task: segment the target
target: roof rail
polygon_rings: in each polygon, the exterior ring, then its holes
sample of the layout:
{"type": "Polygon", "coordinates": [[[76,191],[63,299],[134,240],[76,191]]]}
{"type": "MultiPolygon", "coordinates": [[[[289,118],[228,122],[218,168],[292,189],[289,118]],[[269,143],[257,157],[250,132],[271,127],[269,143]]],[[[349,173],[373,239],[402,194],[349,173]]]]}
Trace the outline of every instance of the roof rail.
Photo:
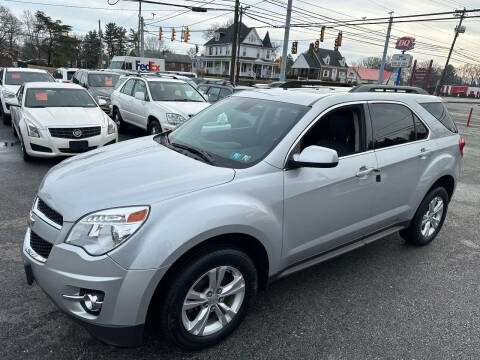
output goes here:
{"type": "Polygon", "coordinates": [[[404,86],[384,85],[366,84],[362,84],[364,85],[359,85],[352,88],[349,92],[384,92],[407,93],[429,95],[427,91],[421,88],[412,86],[404,86]]]}
{"type": "Polygon", "coordinates": [[[287,89],[291,88],[314,87],[324,86],[331,87],[352,87],[352,85],[347,83],[333,82],[317,80],[296,80],[292,81],[288,81],[279,86],[279,88],[287,89]]]}

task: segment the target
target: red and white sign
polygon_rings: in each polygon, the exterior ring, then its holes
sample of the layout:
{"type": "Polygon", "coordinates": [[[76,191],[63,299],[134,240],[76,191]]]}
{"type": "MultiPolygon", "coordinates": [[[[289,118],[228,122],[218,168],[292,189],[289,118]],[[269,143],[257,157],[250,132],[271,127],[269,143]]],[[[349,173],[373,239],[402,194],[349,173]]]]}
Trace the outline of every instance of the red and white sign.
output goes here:
{"type": "Polygon", "coordinates": [[[415,44],[415,38],[411,37],[402,37],[397,40],[395,48],[399,50],[406,51],[413,49],[415,44]]]}

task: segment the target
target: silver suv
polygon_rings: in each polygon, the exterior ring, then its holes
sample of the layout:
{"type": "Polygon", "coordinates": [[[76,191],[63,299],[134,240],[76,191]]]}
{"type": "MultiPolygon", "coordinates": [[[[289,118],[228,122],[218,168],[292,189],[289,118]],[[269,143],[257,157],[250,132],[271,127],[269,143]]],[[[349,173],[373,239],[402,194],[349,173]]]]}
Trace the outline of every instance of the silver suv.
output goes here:
{"type": "Polygon", "coordinates": [[[430,243],[441,229],[460,171],[464,142],[441,101],[437,97],[411,94],[370,93],[317,94],[310,92],[260,89],[236,94],[209,107],[175,130],[132,140],[89,152],[63,162],[51,169],[42,182],[30,214],[22,251],[28,282],[36,281],[61,309],[83,323],[92,334],[108,343],[124,346],[140,344],[147,318],[160,325],[164,337],[181,348],[198,349],[217,343],[237,327],[250,309],[258,289],[272,280],[316,264],[398,231],[410,244],[423,245],[430,243]]]}

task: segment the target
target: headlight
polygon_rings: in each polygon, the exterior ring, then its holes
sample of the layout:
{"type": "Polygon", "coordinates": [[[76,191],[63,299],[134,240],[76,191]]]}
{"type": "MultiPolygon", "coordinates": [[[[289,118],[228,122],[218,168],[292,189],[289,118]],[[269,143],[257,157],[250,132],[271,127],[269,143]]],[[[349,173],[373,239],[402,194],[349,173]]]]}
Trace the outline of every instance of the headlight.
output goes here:
{"type": "Polygon", "coordinates": [[[167,113],[166,116],[167,122],[174,125],[178,125],[181,124],[187,120],[182,116],[183,115],[172,113],[167,113]]]}
{"type": "Polygon", "coordinates": [[[107,135],[110,135],[115,133],[116,131],[116,126],[115,122],[111,119],[109,118],[108,122],[107,135]]]}
{"type": "Polygon", "coordinates": [[[41,138],[40,133],[37,127],[30,122],[31,121],[26,120],[26,122],[27,132],[30,137],[34,137],[41,138]]]}
{"type": "Polygon", "coordinates": [[[104,210],[87,215],[78,221],[73,227],[65,242],[69,244],[81,247],[91,255],[102,255],[114,249],[127,240],[138,230],[148,217],[149,210],[149,206],[137,206],[133,207],[117,208],[104,210]]]}
{"type": "Polygon", "coordinates": [[[16,94],[11,92],[7,90],[2,90],[2,95],[5,99],[12,98],[16,97],[16,94]]]}

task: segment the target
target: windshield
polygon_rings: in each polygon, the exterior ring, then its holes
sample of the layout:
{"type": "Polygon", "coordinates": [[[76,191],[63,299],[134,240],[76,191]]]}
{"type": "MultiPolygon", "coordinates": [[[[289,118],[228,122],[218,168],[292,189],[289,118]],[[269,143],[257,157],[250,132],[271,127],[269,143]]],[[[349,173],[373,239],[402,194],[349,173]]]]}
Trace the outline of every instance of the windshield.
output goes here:
{"type": "Polygon", "coordinates": [[[30,108],[49,107],[96,107],[97,105],[85,89],[63,89],[59,88],[55,89],[41,88],[36,88],[34,89],[28,89],[26,95],[25,102],[25,106],[30,108]]]}
{"type": "MultiPolygon", "coordinates": [[[[168,146],[176,143],[189,146],[209,154],[220,165],[236,168],[245,168],[251,166],[264,158],[278,143],[309,109],[309,107],[295,104],[289,104],[273,101],[239,97],[230,97],[207,108],[168,135],[169,142],[162,142],[168,146]]],[[[159,136],[160,141],[166,136],[159,136]]]]}
{"type": "Polygon", "coordinates": [[[26,82],[55,82],[52,76],[46,73],[40,72],[32,72],[22,71],[24,72],[16,71],[7,71],[5,75],[5,84],[10,85],[21,85],[26,82]]]}
{"type": "Polygon", "coordinates": [[[113,87],[119,79],[120,75],[114,74],[89,74],[88,77],[88,82],[89,86],[94,87],[113,87]]]}
{"type": "Polygon", "coordinates": [[[154,81],[150,81],[149,84],[151,94],[154,101],[182,101],[201,102],[205,102],[202,96],[191,86],[185,83],[176,82],[154,81]]]}

